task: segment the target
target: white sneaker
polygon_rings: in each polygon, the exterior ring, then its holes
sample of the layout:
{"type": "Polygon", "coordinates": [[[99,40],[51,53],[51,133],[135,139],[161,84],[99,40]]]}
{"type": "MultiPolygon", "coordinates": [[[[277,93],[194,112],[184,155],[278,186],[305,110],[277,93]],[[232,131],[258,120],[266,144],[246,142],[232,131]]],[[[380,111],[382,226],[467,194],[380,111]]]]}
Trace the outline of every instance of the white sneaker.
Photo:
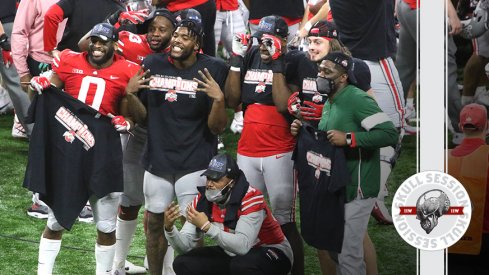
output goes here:
{"type": "Polygon", "coordinates": [[[12,128],[12,137],[17,138],[23,138],[27,139],[28,138],[26,134],[25,130],[21,124],[16,114],[14,117],[14,122],[12,128]]]}
{"type": "Polygon", "coordinates": [[[143,273],[143,275],[147,271],[145,267],[135,265],[132,263],[126,260],[125,263],[125,273],[128,274],[138,274],[143,273]]]}
{"type": "Polygon", "coordinates": [[[243,112],[241,111],[240,112],[236,112],[234,115],[234,118],[230,126],[230,130],[235,134],[241,134],[243,127],[243,112]]]}
{"type": "Polygon", "coordinates": [[[117,269],[113,270],[112,275],[125,275],[126,273],[124,268],[120,268],[122,269],[117,269]]]}
{"type": "Polygon", "coordinates": [[[416,135],[418,132],[418,128],[416,126],[412,126],[407,123],[404,126],[405,135],[416,135]]]}
{"type": "Polygon", "coordinates": [[[406,105],[405,109],[404,107],[405,113],[405,119],[409,121],[416,118],[416,109],[411,105],[406,105]]]}

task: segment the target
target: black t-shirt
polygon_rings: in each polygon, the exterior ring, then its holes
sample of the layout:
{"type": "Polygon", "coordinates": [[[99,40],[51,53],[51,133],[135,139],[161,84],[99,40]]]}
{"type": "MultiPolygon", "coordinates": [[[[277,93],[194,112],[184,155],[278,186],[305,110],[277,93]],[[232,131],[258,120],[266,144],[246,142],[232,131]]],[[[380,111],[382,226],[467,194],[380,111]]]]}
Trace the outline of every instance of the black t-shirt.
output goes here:
{"type": "Polygon", "coordinates": [[[79,40],[98,23],[100,23],[110,15],[118,10],[124,10],[124,6],[117,1],[111,0],[85,0],[81,1],[77,0],[60,0],[56,5],[60,6],[64,13],[63,17],[68,19],[62,38],[57,47],[58,50],[70,49],[74,51],[79,51],[78,44],[79,40]]]}
{"type": "Polygon", "coordinates": [[[112,192],[123,192],[122,150],[119,133],[112,126],[110,118],[99,115],[95,110],[68,94],[54,88],[46,89],[40,97],[36,95],[29,110],[29,122],[35,122],[29,145],[28,163],[23,186],[34,192],[40,193],[40,198],[52,209],[59,224],[65,228],[70,229],[89,198],[93,194],[101,198],[112,192]]]}
{"type": "Polygon", "coordinates": [[[287,66],[286,69],[286,80],[288,84],[293,84],[299,88],[299,96],[302,101],[311,101],[317,104],[324,104],[327,99],[327,95],[318,93],[317,90],[316,80],[318,73],[318,64],[310,60],[307,52],[297,50],[293,50],[286,53],[285,57],[287,66]]]}
{"type": "Polygon", "coordinates": [[[272,93],[272,87],[273,75],[271,63],[263,63],[263,62],[260,56],[260,51],[258,46],[253,46],[244,58],[244,68],[241,73],[242,84],[241,89],[241,101],[245,106],[256,103],[273,106],[274,104],[272,93]]]}
{"type": "Polygon", "coordinates": [[[213,100],[203,92],[194,92],[197,85],[193,78],[202,79],[197,71],[207,68],[214,79],[223,90],[228,71],[228,67],[222,60],[198,53],[196,63],[189,68],[180,70],[174,67],[168,54],[153,54],[146,57],[143,62],[144,66],[149,69],[154,78],[150,84],[154,88],[140,92],[140,97],[148,112],[148,139],[146,151],[143,160],[143,164],[146,170],[158,176],[162,176],[166,174],[179,172],[188,173],[207,168],[210,159],[217,153],[217,137],[213,135],[208,127],[208,116],[211,110],[213,100]]]}
{"type": "Polygon", "coordinates": [[[394,1],[390,0],[331,0],[330,5],[335,23],[339,32],[341,41],[348,47],[354,57],[366,60],[377,61],[382,58],[392,57],[395,52],[396,45],[394,25],[394,1]]]}
{"type": "Polygon", "coordinates": [[[310,245],[318,249],[332,251],[340,253],[342,247],[344,228],[344,210],[346,185],[350,180],[350,176],[346,164],[346,159],[342,148],[331,145],[328,140],[325,132],[318,131],[305,123],[300,132],[297,139],[297,144],[293,154],[294,166],[298,176],[300,203],[301,225],[301,233],[305,241],[310,245]]]}
{"type": "Polygon", "coordinates": [[[259,1],[255,0],[250,2],[250,12],[249,19],[260,19],[266,16],[273,15],[277,15],[290,18],[302,18],[304,13],[304,4],[303,0],[261,0],[259,1]]]}

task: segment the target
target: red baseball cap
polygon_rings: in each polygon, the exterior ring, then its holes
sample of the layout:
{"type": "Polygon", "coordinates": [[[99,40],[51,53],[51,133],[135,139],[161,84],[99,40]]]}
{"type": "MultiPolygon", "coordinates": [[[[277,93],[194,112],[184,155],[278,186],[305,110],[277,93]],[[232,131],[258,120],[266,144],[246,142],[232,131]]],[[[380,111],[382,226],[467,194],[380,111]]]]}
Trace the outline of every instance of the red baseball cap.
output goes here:
{"type": "Polygon", "coordinates": [[[467,127],[471,129],[473,128],[478,130],[482,129],[486,126],[487,122],[487,112],[486,108],[482,105],[476,103],[472,103],[467,105],[463,107],[460,113],[460,125],[462,130],[467,127]]]}

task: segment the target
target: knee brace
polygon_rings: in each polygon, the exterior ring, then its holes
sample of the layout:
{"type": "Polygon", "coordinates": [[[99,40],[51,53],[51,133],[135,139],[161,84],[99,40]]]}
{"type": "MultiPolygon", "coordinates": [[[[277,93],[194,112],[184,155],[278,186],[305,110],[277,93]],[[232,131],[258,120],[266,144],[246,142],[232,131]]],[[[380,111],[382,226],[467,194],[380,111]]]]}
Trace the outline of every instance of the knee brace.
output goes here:
{"type": "Polygon", "coordinates": [[[382,161],[390,164],[392,170],[395,166],[396,162],[400,155],[401,151],[401,143],[399,143],[394,146],[390,146],[384,147],[380,149],[380,161],[382,161]]]}
{"type": "Polygon", "coordinates": [[[113,219],[103,220],[97,222],[96,225],[97,230],[106,234],[115,231],[116,227],[116,218],[114,217],[113,219]]]}

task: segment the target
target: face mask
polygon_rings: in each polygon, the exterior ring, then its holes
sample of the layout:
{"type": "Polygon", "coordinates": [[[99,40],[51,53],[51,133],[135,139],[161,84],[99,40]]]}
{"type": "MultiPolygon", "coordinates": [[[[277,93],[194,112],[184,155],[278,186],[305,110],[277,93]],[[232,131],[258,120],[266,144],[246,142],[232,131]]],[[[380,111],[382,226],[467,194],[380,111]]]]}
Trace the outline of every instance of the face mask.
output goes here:
{"type": "Polygon", "coordinates": [[[324,77],[320,76],[319,76],[316,78],[317,90],[320,94],[326,94],[328,95],[335,91],[335,83],[334,81],[324,77]]]}
{"type": "Polygon", "coordinates": [[[229,194],[229,190],[231,189],[227,188],[234,180],[232,180],[221,189],[206,189],[205,192],[206,199],[211,202],[213,202],[217,203],[225,201],[230,193],[229,194]]]}

